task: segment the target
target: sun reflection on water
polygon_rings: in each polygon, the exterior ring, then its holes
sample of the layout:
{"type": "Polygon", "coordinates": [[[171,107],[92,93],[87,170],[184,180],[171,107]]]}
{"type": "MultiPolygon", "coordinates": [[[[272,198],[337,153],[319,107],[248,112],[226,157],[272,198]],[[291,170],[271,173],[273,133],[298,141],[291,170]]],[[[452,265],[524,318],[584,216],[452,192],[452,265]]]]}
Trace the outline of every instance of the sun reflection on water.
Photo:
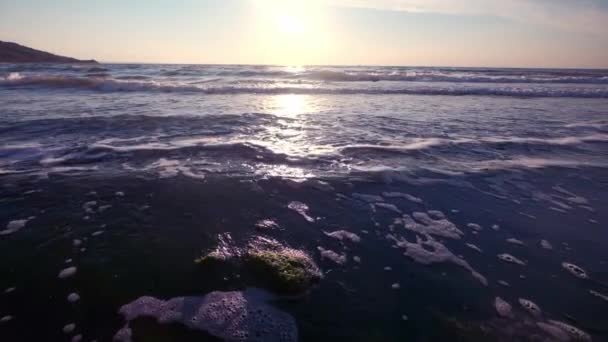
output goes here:
{"type": "Polygon", "coordinates": [[[311,103],[310,95],[286,94],[284,95],[278,95],[271,98],[269,105],[270,113],[280,116],[294,117],[298,115],[303,114],[310,113],[314,111],[311,103]]]}

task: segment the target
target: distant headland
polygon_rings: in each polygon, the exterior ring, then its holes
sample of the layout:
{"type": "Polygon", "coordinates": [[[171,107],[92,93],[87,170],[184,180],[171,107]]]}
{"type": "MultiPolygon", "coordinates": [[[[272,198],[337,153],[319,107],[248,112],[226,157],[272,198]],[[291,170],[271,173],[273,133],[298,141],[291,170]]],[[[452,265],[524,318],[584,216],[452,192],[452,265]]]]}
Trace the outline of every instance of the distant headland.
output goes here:
{"type": "Polygon", "coordinates": [[[94,60],[80,60],[73,58],[61,56],[38,50],[23,46],[16,43],[0,41],[0,63],[79,63],[98,64],[98,62],[94,60]]]}

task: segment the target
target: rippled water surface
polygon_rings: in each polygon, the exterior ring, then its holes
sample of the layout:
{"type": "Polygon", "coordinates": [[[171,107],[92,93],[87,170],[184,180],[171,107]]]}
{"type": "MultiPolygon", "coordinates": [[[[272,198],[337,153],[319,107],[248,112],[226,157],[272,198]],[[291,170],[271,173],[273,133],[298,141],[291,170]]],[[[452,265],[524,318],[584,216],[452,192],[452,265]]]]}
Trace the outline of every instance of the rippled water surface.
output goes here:
{"type": "MultiPolygon", "coordinates": [[[[127,320],[134,341],[177,341],[231,339],[217,332],[208,317],[205,324],[193,323],[192,308],[222,297],[260,310],[297,331],[286,340],[376,341],[605,340],[608,335],[608,233],[608,72],[600,70],[555,70],[359,67],[186,66],[182,65],[18,65],[0,64],[0,291],[0,340],[13,341],[78,339],[104,341],[125,337],[127,320]],[[303,251],[320,267],[324,278],[305,294],[295,297],[275,296],[253,288],[265,287],[242,270],[202,268],[192,261],[212,250],[241,251],[258,240],[303,251]],[[181,318],[162,321],[169,303],[182,303],[181,318]],[[527,300],[537,305],[541,312],[531,310],[527,300]]],[[[229,331],[252,332],[254,325],[233,321],[229,331]]],[[[244,340],[257,340],[253,333],[244,340]]]]}

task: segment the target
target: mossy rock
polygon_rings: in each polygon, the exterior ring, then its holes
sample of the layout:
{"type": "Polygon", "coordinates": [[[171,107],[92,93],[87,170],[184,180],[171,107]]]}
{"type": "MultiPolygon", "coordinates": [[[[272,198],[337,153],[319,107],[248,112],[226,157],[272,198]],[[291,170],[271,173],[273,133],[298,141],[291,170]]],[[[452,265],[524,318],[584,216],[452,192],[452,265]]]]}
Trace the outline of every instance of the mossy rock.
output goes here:
{"type": "Polygon", "coordinates": [[[295,250],[287,249],[276,251],[250,251],[245,254],[243,261],[248,270],[251,271],[255,278],[263,282],[266,287],[276,292],[288,294],[294,294],[301,293],[307,290],[321,279],[321,273],[316,265],[305,253],[295,250]]]}

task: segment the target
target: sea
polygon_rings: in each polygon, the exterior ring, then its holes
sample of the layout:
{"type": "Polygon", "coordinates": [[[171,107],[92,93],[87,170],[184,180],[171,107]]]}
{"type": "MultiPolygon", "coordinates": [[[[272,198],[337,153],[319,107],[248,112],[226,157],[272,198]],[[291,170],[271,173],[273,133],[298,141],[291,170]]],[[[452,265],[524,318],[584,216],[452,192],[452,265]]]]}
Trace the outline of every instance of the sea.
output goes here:
{"type": "Polygon", "coordinates": [[[0,341],[530,341],[608,341],[608,70],[345,66],[90,64],[0,64],[0,341]],[[306,254],[318,267],[323,277],[304,293],[289,296],[276,293],[247,275],[247,269],[229,267],[205,268],[193,261],[214,250],[234,258],[258,241],[306,254]]]}

